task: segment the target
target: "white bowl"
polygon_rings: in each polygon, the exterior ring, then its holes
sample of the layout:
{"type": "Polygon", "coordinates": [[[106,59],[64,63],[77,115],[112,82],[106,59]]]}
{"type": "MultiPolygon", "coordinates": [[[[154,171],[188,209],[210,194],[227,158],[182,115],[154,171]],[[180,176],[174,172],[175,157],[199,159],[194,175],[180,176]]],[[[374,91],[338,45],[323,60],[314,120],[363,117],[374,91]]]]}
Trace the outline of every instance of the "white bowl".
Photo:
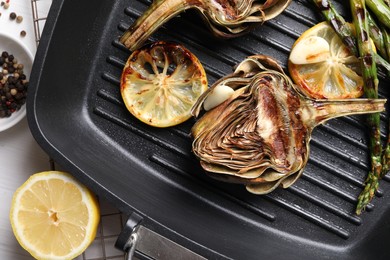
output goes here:
{"type": "MultiPolygon", "coordinates": [[[[6,34],[0,32],[0,56],[3,51],[7,51],[9,54],[13,54],[18,61],[24,65],[24,73],[29,81],[33,60],[33,56],[27,47],[19,40],[6,34]]],[[[15,125],[26,116],[26,103],[17,111],[12,113],[10,117],[0,118],[0,132],[5,130],[15,125]]]]}

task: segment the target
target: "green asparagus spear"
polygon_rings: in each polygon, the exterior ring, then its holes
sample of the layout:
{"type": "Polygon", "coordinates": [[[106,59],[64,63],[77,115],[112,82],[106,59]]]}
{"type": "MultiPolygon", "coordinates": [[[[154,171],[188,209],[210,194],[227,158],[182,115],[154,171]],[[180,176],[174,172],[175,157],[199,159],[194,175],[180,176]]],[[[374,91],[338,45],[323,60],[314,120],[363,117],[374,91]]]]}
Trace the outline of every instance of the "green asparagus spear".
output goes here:
{"type": "Polygon", "coordinates": [[[375,55],[375,60],[377,64],[387,72],[387,76],[390,77],[390,34],[390,30],[386,28],[381,24],[379,24],[380,29],[382,33],[384,45],[384,47],[386,54],[387,60],[385,60],[382,56],[378,55],[375,55]]]}
{"type": "Polygon", "coordinates": [[[388,60],[388,55],[385,47],[384,36],[380,27],[379,27],[370,13],[371,12],[367,12],[367,16],[369,31],[370,38],[372,39],[374,43],[378,53],[386,60],[388,60]]]}
{"type": "Polygon", "coordinates": [[[380,22],[388,28],[390,29],[390,7],[383,2],[383,0],[366,0],[367,4],[367,5],[369,8],[375,15],[380,22]]]}
{"type": "MultiPolygon", "coordinates": [[[[350,0],[351,11],[356,32],[359,55],[361,62],[362,74],[365,82],[364,91],[367,98],[378,98],[378,82],[376,64],[374,60],[372,46],[370,42],[369,31],[367,16],[367,11],[365,5],[365,0],[350,0]]],[[[382,147],[380,139],[380,118],[378,112],[367,117],[367,123],[369,130],[369,145],[371,164],[371,169],[366,180],[366,186],[359,196],[356,211],[357,215],[361,213],[372,199],[379,185],[379,180],[381,176],[382,168],[381,160],[382,152],[382,147]]]]}

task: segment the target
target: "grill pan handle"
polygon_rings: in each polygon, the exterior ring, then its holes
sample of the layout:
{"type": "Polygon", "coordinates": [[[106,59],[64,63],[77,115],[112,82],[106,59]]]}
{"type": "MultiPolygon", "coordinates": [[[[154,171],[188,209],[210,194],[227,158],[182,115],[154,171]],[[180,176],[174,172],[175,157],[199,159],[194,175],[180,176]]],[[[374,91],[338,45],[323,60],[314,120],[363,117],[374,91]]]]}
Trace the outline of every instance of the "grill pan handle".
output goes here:
{"type": "Polygon", "coordinates": [[[142,222],[142,217],[136,213],[134,211],[129,217],[124,226],[123,229],[119,235],[115,244],[115,247],[125,252],[126,254],[125,260],[132,259],[132,258],[134,254],[137,240],[137,229],[138,225],[142,222]]]}
{"type": "Polygon", "coordinates": [[[141,225],[143,218],[138,213],[133,212],[129,217],[117,239],[115,247],[125,252],[126,253],[125,260],[132,260],[134,255],[137,250],[137,257],[143,259],[173,260],[177,259],[196,260],[204,260],[205,258],[184,247],[161,235],[141,225]]]}

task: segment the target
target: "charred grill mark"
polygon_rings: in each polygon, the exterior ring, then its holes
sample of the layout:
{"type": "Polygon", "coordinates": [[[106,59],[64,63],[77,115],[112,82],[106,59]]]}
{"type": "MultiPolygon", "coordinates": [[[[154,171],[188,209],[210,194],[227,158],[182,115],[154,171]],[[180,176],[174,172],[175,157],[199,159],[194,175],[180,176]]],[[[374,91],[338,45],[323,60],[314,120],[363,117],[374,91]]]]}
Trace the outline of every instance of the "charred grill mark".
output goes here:
{"type": "Polygon", "coordinates": [[[364,42],[368,41],[369,37],[368,38],[368,33],[364,30],[362,30],[361,37],[362,42],[364,42]]]}
{"type": "Polygon", "coordinates": [[[373,59],[372,55],[364,55],[366,56],[362,57],[362,60],[364,64],[364,66],[371,67],[373,63],[373,59]]]}
{"type": "MultiPolygon", "coordinates": [[[[287,160],[287,156],[289,144],[289,137],[284,130],[285,127],[283,123],[284,117],[285,109],[278,99],[276,99],[275,94],[272,90],[272,81],[266,79],[272,79],[268,76],[263,78],[259,81],[258,92],[258,106],[261,106],[261,110],[264,115],[265,119],[272,122],[273,129],[262,129],[260,128],[259,132],[260,136],[265,135],[264,134],[268,135],[268,132],[271,131],[270,136],[263,136],[264,140],[271,146],[271,149],[275,156],[278,164],[288,164],[287,160]]],[[[288,165],[283,165],[284,167],[288,167],[288,165]]]]}
{"type": "Polygon", "coordinates": [[[375,89],[376,88],[375,83],[372,77],[369,77],[370,80],[367,80],[366,83],[365,82],[367,88],[375,89]]]}
{"type": "MultiPolygon", "coordinates": [[[[365,21],[366,19],[365,9],[360,6],[356,7],[356,12],[357,20],[361,21],[365,21]]],[[[368,33],[362,28],[361,31],[361,38],[362,42],[367,42],[369,39],[368,33]]]]}
{"type": "MultiPolygon", "coordinates": [[[[286,98],[288,108],[291,127],[295,142],[295,152],[296,156],[303,157],[307,153],[306,144],[306,138],[308,131],[302,120],[300,112],[301,102],[299,98],[296,93],[291,91],[291,88],[287,93],[287,100],[286,98]]],[[[285,84],[286,88],[287,86],[286,82],[285,84]]]]}
{"type": "Polygon", "coordinates": [[[364,8],[363,8],[360,6],[356,8],[356,14],[358,18],[358,19],[363,20],[367,19],[366,18],[365,15],[364,8]]]}
{"type": "Polygon", "coordinates": [[[143,95],[142,94],[149,91],[151,89],[142,89],[144,90],[141,90],[135,94],[139,95],[143,95]]]}

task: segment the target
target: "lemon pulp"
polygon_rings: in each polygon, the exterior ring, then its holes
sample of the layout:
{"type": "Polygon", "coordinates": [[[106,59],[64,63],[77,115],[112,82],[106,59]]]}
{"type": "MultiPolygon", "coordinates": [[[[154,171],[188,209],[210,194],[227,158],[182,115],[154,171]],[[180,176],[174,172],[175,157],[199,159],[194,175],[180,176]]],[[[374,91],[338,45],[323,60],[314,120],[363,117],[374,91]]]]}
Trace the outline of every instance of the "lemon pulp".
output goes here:
{"type": "Polygon", "coordinates": [[[99,211],[99,207],[94,195],[84,186],[78,182],[70,175],[64,172],[52,171],[33,174],[22,186],[18,188],[13,197],[10,215],[10,219],[14,234],[21,246],[29,252],[34,257],[40,259],[71,259],[81,254],[90,244],[94,240],[100,217],[99,211]]]}
{"type": "Polygon", "coordinates": [[[123,70],[121,81],[121,94],[127,109],[138,119],[147,124],[158,127],[167,127],[176,125],[185,121],[191,117],[191,109],[198,98],[207,88],[207,77],[202,65],[195,55],[181,45],[173,43],[157,42],[135,51],[130,56],[123,70]]]}

